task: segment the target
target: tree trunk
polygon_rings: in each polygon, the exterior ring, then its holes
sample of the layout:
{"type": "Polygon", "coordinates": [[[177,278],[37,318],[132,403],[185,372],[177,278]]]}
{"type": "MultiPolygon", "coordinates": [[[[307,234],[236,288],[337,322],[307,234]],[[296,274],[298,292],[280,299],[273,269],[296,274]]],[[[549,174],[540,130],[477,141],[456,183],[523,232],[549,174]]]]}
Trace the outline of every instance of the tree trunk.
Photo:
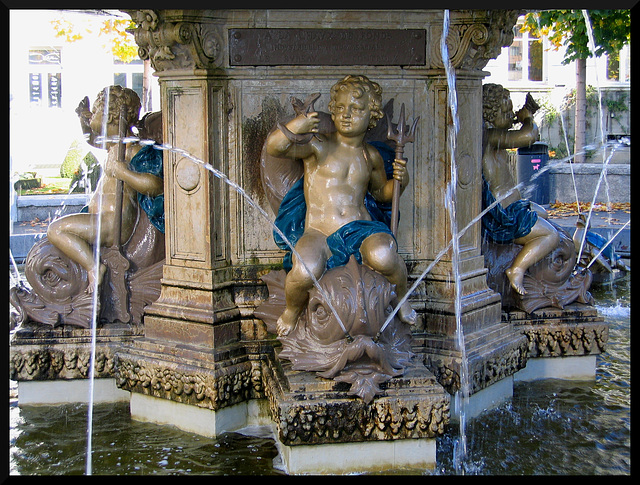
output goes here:
{"type": "Polygon", "coordinates": [[[574,163],[580,163],[585,162],[584,148],[586,144],[586,59],[576,59],[576,94],[575,117],[575,133],[574,156],[574,163]]]}

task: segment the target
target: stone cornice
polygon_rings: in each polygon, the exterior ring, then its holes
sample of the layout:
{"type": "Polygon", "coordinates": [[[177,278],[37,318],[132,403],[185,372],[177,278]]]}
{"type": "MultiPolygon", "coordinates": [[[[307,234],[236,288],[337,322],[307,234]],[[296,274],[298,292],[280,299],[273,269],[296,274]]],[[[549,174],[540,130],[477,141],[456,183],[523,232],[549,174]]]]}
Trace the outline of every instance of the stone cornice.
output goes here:
{"type": "MultiPolygon", "coordinates": [[[[226,28],[257,28],[282,27],[278,11],[272,15],[270,10],[257,11],[247,18],[246,12],[234,16],[225,11],[157,10],[146,9],[142,10],[122,10],[130,15],[137,27],[133,31],[141,59],[150,59],[154,70],[161,75],[165,71],[208,70],[226,66],[228,60],[226,28]]],[[[513,40],[513,28],[522,10],[452,10],[447,41],[453,68],[471,71],[483,69],[489,60],[498,56],[502,47],[510,45],[513,40]]],[[[442,10],[427,10],[422,11],[407,11],[406,20],[398,25],[386,23],[384,28],[418,28],[422,25],[428,34],[426,69],[444,69],[440,51],[440,39],[442,32],[442,10]]],[[[363,28],[381,28],[383,17],[402,11],[367,11],[351,12],[358,18],[347,21],[339,11],[328,25],[325,11],[302,11],[293,23],[289,17],[288,25],[306,28],[342,28],[356,26],[363,28]]]]}

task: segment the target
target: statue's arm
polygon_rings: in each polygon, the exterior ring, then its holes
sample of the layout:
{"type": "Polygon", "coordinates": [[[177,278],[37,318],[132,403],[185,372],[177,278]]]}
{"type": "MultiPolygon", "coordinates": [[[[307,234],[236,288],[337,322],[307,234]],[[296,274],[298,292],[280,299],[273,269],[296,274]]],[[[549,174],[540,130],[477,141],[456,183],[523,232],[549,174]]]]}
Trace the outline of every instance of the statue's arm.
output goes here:
{"type": "MultiPolygon", "coordinates": [[[[314,147],[312,143],[296,144],[288,138],[280,129],[275,129],[268,137],[266,143],[266,149],[268,154],[275,157],[282,157],[298,159],[303,159],[311,156],[314,152],[314,147]]],[[[300,115],[288,122],[285,126],[290,132],[296,134],[317,133],[319,120],[317,112],[313,112],[306,115],[300,115]]]]}
{"type": "Polygon", "coordinates": [[[369,188],[371,195],[379,202],[391,202],[393,197],[393,180],[397,179],[400,183],[401,195],[409,182],[409,176],[406,167],[406,160],[398,159],[394,160],[393,164],[394,170],[393,178],[387,179],[382,157],[378,151],[366,148],[372,163],[372,171],[369,188]]]}
{"type": "Polygon", "coordinates": [[[517,119],[522,125],[520,129],[507,130],[495,129],[489,129],[489,135],[488,142],[496,148],[505,149],[518,148],[531,146],[538,139],[539,131],[537,125],[534,120],[532,115],[528,109],[523,107],[517,114],[517,119]]]}
{"type": "Polygon", "coordinates": [[[118,179],[132,188],[137,192],[153,197],[160,195],[164,192],[164,183],[162,178],[150,173],[143,173],[134,171],[128,168],[128,162],[119,162],[108,155],[105,167],[105,173],[118,179]]]}

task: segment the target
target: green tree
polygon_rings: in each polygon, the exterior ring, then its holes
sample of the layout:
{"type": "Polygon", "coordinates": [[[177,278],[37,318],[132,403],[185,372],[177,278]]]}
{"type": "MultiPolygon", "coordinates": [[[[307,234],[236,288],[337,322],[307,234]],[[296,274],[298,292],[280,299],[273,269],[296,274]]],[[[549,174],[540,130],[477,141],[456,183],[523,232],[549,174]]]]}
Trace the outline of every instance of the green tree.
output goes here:
{"type": "Polygon", "coordinates": [[[606,55],[616,56],[622,47],[630,41],[630,10],[617,9],[619,10],[587,10],[592,31],[594,47],[594,53],[590,44],[589,31],[585,20],[585,16],[582,10],[546,10],[530,12],[526,15],[523,29],[537,35],[546,35],[555,50],[565,45],[566,53],[562,64],[576,63],[576,104],[574,158],[574,162],[583,162],[585,158],[583,152],[586,136],[586,61],[588,57],[606,55]]]}

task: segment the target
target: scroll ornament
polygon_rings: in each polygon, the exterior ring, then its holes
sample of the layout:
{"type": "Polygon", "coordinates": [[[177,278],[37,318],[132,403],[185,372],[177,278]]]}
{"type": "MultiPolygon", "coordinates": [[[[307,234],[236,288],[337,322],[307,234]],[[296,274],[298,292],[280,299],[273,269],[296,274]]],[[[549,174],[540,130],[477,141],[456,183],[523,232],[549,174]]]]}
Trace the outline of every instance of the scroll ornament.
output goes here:
{"type": "Polygon", "coordinates": [[[138,54],[142,60],[150,59],[153,68],[158,72],[169,70],[192,69],[207,69],[217,67],[221,59],[220,53],[221,49],[220,36],[211,25],[186,21],[165,21],[153,10],[125,10],[136,24],[136,29],[132,30],[136,42],[139,47],[138,54]]]}

